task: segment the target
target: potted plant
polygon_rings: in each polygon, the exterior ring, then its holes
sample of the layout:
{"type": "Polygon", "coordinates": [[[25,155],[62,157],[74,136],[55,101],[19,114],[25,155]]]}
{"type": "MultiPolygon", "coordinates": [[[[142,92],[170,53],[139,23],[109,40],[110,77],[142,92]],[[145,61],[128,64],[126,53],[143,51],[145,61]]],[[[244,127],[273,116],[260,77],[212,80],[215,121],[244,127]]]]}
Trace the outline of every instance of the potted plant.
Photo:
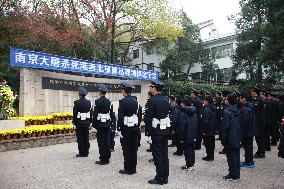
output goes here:
{"type": "Polygon", "coordinates": [[[10,140],[11,138],[11,131],[7,130],[3,130],[5,131],[1,131],[2,136],[4,140],[10,140]]]}
{"type": "Polygon", "coordinates": [[[19,137],[20,139],[24,139],[25,135],[25,133],[24,129],[20,129],[22,130],[19,130],[19,137]]]}

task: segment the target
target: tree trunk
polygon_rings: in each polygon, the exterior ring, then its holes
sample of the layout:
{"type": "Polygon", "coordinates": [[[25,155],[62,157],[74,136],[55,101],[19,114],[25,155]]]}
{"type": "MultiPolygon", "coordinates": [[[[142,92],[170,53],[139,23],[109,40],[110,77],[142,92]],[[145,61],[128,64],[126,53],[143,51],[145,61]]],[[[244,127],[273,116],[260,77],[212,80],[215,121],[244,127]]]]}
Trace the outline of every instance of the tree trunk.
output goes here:
{"type": "Polygon", "coordinates": [[[113,15],[112,21],[111,36],[111,58],[110,63],[112,64],[114,63],[114,59],[115,43],[115,32],[116,18],[115,20],[117,12],[116,7],[116,1],[114,0],[112,0],[113,6],[113,13],[112,11],[113,15]]]}

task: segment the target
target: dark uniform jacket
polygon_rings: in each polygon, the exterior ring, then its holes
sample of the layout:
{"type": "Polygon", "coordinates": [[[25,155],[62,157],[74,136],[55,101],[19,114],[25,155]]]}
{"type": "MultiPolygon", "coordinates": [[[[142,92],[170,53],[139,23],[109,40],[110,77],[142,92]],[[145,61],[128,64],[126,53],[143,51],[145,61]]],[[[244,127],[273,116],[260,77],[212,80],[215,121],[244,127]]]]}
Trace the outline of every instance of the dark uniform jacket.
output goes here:
{"type": "Polygon", "coordinates": [[[197,138],[198,132],[198,121],[196,113],[196,109],[194,106],[190,106],[188,107],[182,108],[179,116],[177,133],[181,136],[181,140],[187,143],[194,144],[195,144],[197,138]]]}
{"type": "Polygon", "coordinates": [[[173,108],[171,115],[172,113],[171,122],[171,127],[174,132],[177,132],[178,127],[178,123],[179,117],[182,107],[179,105],[178,105],[174,107],[174,110],[173,108]]]}
{"type": "Polygon", "coordinates": [[[166,98],[160,93],[157,94],[150,99],[149,98],[149,103],[146,105],[148,106],[146,111],[145,114],[144,120],[145,122],[145,126],[146,126],[150,136],[161,135],[159,136],[170,135],[170,128],[165,129],[161,130],[159,126],[157,128],[153,128],[152,126],[152,122],[153,118],[155,118],[159,120],[166,118],[172,110],[172,108],[170,104],[166,98]]]}
{"type": "Polygon", "coordinates": [[[113,116],[113,112],[112,108],[111,101],[104,96],[102,96],[96,100],[95,103],[94,112],[93,127],[97,129],[100,128],[107,127],[111,127],[112,125],[112,120],[108,120],[107,122],[102,122],[99,120],[97,120],[98,113],[105,114],[109,113],[111,117],[113,116]]]}
{"type": "Polygon", "coordinates": [[[128,95],[119,101],[118,113],[117,126],[117,130],[122,132],[122,133],[127,130],[139,130],[138,125],[132,126],[134,127],[129,127],[126,125],[124,125],[124,118],[125,116],[130,117],[134,115],[134,114],[138,116],[138,120],[139,118],[139,108],[137,100],[132,96],[128,95]]]}
{"type": "Polygon", "coordinates": [[[203,104],[199,97],[194,97],[192,103],[193,101],[193,105],[196,109],[196,113],[198,121],[199,124],[201,121],[201,116],[203,108],[203,104]]]}
{"type": "Polygon", "coordinates": [[[213,105],[209,105],[203,108],[201,123],[201,127],[203,134],[207,135],[208,136],[215,136],[215,132],[217,127],[216,108],[213,105]]]}
{"type": "Polygon", "coordinates": [[[228,107],[224,110],[224,111],[222,123],[222,133],[221,131],[222,136],[221,139],[223,144],[229,148],[240,148],[241,134],[240,117],[240,113],[237,107],[237,105],[232,105],[228,107]]]}
{"type": "Polygon", "coordinates": [[[279,129],[280,131],[280,142],[278,148],[279,152],[283,153],[284,155],[284,115],[282,118],[282,122],[279,129]]]}
{"type": "Polygon", "coordinates": [[[222,122],[223,112],[225,108],[225,106],[224,102],[222,98],[217,98],[215,104],[216,108],[217,124],[219,126],[220,126],[222,122]]]}
{"type": "Polygon", "coordinates": [[[253,103],[256,118],[256,122],[257,128],[261,128],[264,127],[265,119],[264,115],[263,114],[263,101],[258,95],[257,97],[253,97],[252,100],[252,105],[253,103]]]}
{"type": "Polygon", "coordinates": [[[81,98],[81,99],[74,101],[73,112],[73,124],[77,127],[89,127],[92,121],[92,113],[93,113],[92,109],[92,105],[91,101],[84,98],[81,98]],[[90,118],[84,119],[86,120],[81,120],[81,118],[77,118],[79,112],[81,113],[85,113],[90,112],[90,118]]]}
{"type": "Polygon", "coordinates": [[[272,116],[271,114],[272,110],[271,105],[271,101],[268,99],[263,99],[263,111],[264,121],[264,125],[269,126],[271,125],[272,121],[272,116]]]}
{"type": "Polygon", "coordinates": [[[251,137],[252,137],[256,136],[258,131],[256,125],[256,118],[253,110],[253,106],[251,104],[247,103],[243,105],[240,110],[240,123],[242,132],[242,136],[251,137]]]}

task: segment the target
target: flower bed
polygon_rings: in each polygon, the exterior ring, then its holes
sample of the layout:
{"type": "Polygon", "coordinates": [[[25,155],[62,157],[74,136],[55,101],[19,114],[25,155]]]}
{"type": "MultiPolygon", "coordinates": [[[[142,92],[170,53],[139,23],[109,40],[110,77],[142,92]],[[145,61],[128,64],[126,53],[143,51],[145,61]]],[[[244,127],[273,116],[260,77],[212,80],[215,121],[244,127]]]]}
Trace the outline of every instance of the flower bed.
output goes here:
{"type": "Polygon", "coordinates": [[[26,127],[22,129],[18,129],[6,130],[0,131],[0,141],[3,140],[9,140],[13,139],[13,140],[26,138],[37,137],[53,135],[62,134],[75,134],[75,131],[73,125],[52,125],[50,126],[38,126],[26,127]]]}
{"type": "Polygon", "coordinates": [[[72,120],[73,114],[70,112],[66,112],[68,113],[56,113],[46,116],[33,116],[15,117],[8,118],[11,120],[23,120],[25,121],[25,125],[41,125],[50,124],[54,124],[54,121],[59,121],[72,120]]]}

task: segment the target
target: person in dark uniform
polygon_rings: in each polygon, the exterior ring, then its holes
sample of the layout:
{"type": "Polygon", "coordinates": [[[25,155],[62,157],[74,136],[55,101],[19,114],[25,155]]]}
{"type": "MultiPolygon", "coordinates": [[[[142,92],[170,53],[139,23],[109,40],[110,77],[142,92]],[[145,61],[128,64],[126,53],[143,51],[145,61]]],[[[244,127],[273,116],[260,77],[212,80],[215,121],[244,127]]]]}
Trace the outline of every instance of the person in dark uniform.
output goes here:
{"type": "MultiPolygon", "coordinates": [[[[138,128],[139,128],[138,131],[138,147],[142,146],[141,145],[141,128],[142,114],[142,107],[138,102],[139,106],[139,111],[137,112],[139,112],[137,116],[138,116],[138,125],[139,123],[138,128]]],[[[137,97],[135,96],[132,97],[135,98],[135,99],[138,103],[137,97]]]]}
{"type": "Polygon", "coordinates": [[[257,135],[256,120],[256,118],[253,109],[253,105],[248,102],[249,98],[248,94],[242,93],[239,97],[239,101],[241,106],[240,109],[240,122],[242,134],[242,138],[241,138],[243,149],[244,147],[245,155],[245,162],[241,162],[241,168],[254,168],[255,166],[253,159],[253,137],[257,135]]]}
{"type": "Polygon", "coordinates": [[[279,152],[278,150],[278,157],[280,157],[284,159],[284,115],[282,118],[282,122],[279,129],[280,129],[280,142],[278,148],[279,152]]]}
{"type": "MultiPolygon", "coordinates": [[[[230,92],[226,90],[223,90],[222,93],[221,98],[223,99],[220,106],[222,106],[219,108],[223,111],[221,111],[221,116],[222,114],[221,120],[223,119],[223,113],[224,109],[228,106],[225,104],[225,100],[227,97],[229,93],[230,95],[230,92]]],[[[221,154],[226,154],[226,149],[225,145],[221,142],[221,143],[223,147],[223,149],[218,153],[221,154]]],[[[220,129],[221,132],[222,130],[222,123],[221,121],[220,129]]],[[[222,134],[221,135],[222,137],[222,134]]]]}
{"type": "MultiPolygon", "coordinates": [[[[177,145],[177,141],[178,139],[175,133],[173,131],[169,137],[170,140],[172,140],[172,143],[168,145],[170,146],[168,147],[175,147],[177,145]]],[[[176,99],[175,95],[170,95],[169,94],[168,99],[172,107],[173,110],[176,106],[176,99]]],[[[171,113],[170,117],[172,121],[173,114],[171,113]]]]}
{"type": "Polygon", "coordinates": [[[122,90],[122,94],[124,98],[119,101],[117,129],[120,133],[121,138],[120,140],[123,152],[124,160],[124,169],[119,171],[120,174],[126,174],[131,175],[136,173],[137,160],[138,142],[138,133],[139,127],[138,129],[139,123],[138,119],[139,109],[139,105],[137,101],[131,94],[132,90],[134,89],[133,85],[126,82],[121,83],[122,90]]]}
{"type": "Polygon", "coordinates": [[[153,96],[149,101],[148,107],[145,113],[145,126],[149,127],[147,129],[152,140],[152,145],[153,149],[152,153],[154,161],[156,168],[156,175],[154,179],[148,181],[149,184],[158,184],[162,185],[168,183],[169,170],[168,147],[168,138],[171,132],[170,127],[170,120],[169,115],[172,110],[172,108],[170,104],[166,98],[162,96],[161,91],[164,86],[164,83],[157,81],[152,81],[151,83],[150,90],[153,96]]]}
{"type": "Polygon", "coordinates": [[[272,126],[271,103],[271,102],[268,98],[268,93],[266,91],[262,90],[260,94],[260,96],[263,101],[263,109],[264,123],[263,123],[265,128],[264,129],[264,135],[265,151],[271,151],[270,140],[270,133],[272,126]]]}
{"type": "Polygon", "coordinates": [[[198,121],[198,129],[199,133],[198,131],[197,141],[195,146],[195,150],[200,150],[201,148],[202,139],[201,124],[201,117],[203,106],[203,104],[201,100],[198,96],[200,93],[197,89],[193,89],[191,94],[193,106],[196,108],[196,113],[198,121]]]}
{"type": "Polygon", "coordinates": [[[178,132],[184,147],[184,153],[185,157],[186,165],[181,167],[181,169],[186,170],[192,171],[194,170],[195,158],[195,153],[194,146],[196,142],[198,133],[198,121],[196,113],[196,109],[188,99],[183,99],[182,102],[182,107],[180,116],[179,121],[179,129],[176,131],[178,132]]]}
{"type": "Polygon", "coordinates": [[[236,94],[229,94],[227,97],[226,104],[227,102],[228,107],[224,110],[222,123],[222,135],[221,139],[223,143],[226,147],[226,152],[227,160],[229,168],[229,175],[222,177],[226,180],[231,181],[236,181],[240,179],[240,150],[241,134],[240,117],[240,113],[237,107],[237,99],[235,95],[236,94]]]}
{"type": "Polygon", "coordinates": [[[204,106],[203,109],[201,123],[201,128],[203,136],[204,144],[206,151],[207,156],[202,158],[203,160],[208,161],[212,161],[214,160],[215,140],[215,133],[217,125],[216,116],[216,110],[214,106],[213,105],[213,100],[212,96],[205,96],[203,106],[204,106]]]}
{"type": "Polygon", "coordinates": [[[216,109],[217,123],[217,134],[219,134],[219,138],[216,140],[220,139],[218,140],[222,140],[220,138],[220,131],[221,127],[222,119],[224,108],[222,101],[223,101],[222,96],[221,98],[222,93],[221,91],[217,91],[215,95],[216,99],[215,104],[216,109]]]}
{"type": "Polygon", "coordinates": [[[176,97],[176,104],[173,109],[172,113],[171,124],[172,131],[174,132],[173,136],[175,137],[176,143],[177,151],[173,153],[173,155],[182,156],[183,154],[183,144],[181,142],[181,137],[177,131],[179,126],[178,124],[179,119],[179,115],[181,111],[181,105],[182,99],[180,97],[176,97]]]}
{"type": "Polygon", "coordinates": [[[274,94],[270,93],[269,96],[269,97],[271,101],[271,120],[271,146],[276,146],[279,140],[279,133],[278,126],[279,126],[278,122],[280,117],[281,117],[279,109],[279,102],[274,94]]]}
{"type": "MultiPolygon", "coordinates": [[[[152,127],[150,126],[152,125],[148,126],[145,125],[145,136],[149,138],[148,142],[150,145],[150,147],[145,151],[150,152],[152,152],[152,142],[150,138],[149,131],[146,129],[148,128],[152,127]]],[[[148,108],[149,101],[153,96],[150,90],[148,93],[148,97],[147,101],[145,105],[145,112],[148,108]]],[[[152,162],[155,160],[151,159],[148,161],[152,162]]]]}
{"type": "Polygon", "coordinates": [[[95,102],[94,113],[93,126],[97,131],[96,136],[97,134],[97,142],[98,144],[100,157],[98,158],[101,160],[94,162],[97,164],[101,165],[105,165],[109,163],[109,160],[111,156],[110,145],[110,140],[111,128],[112,122],[111,117],[113,114],[112,106],[110,100],[107,98],[105,96],[108,91],[108,90],[103,84],[99,84],[99,97],[95,102]]]}
{"type": "Polygon", "coordinates": [[[259,95],[261,90],[260,89],[256,87],[252,87],[250,91],[252,103],[253,104],[256,118],[256,123],[258,131],[258,133],[256,137],[256,141],[257,143],[258,149],[254,156],[254,158],[265,158],[265,128],[264,121],[265,123],[263,112],[263,101],[260,97],[259,95]]]}
{"type": "Polygon", "coordinates": [[[115,112],[112,112],[111,115],[111,126],[110,141],[110,151],[113,152],[115,151],[115,143],[116,127],[116,119],[115,112]]]}
{"type": "Polygon", "coordinates": [[[73,113],[73,124],[76,129],[76,134],[79,152],[80,153],[75,156],[78,157],[88,157],[90,145],[89,140],[89,128],[92,121],[92,113],[93,113],[91,101],[85,98],[87,94],[88,93],[86,89],[80,86],[79,91],[79,95],[80,99],[75,101],[74,100],[73,113]]]}

